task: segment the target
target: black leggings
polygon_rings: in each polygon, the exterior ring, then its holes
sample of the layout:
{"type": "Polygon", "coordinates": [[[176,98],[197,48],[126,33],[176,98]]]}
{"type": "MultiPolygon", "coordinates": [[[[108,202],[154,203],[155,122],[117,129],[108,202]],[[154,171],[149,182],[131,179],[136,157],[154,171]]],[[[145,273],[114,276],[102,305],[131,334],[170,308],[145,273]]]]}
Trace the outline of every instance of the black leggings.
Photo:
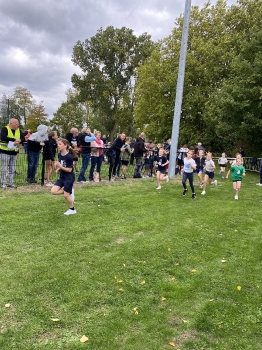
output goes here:
{"type": "Polygon", "coordinates": [[[189,173],[187,173],[184,171],[182,180],[182,184],[185,190],[186,188],[187,190],[186,183],[187,179],[189,179],[189,183],[193,194],[194,192],[195,194],[194,189],[193,180],[194,174],[193,172],[189,173]]]}

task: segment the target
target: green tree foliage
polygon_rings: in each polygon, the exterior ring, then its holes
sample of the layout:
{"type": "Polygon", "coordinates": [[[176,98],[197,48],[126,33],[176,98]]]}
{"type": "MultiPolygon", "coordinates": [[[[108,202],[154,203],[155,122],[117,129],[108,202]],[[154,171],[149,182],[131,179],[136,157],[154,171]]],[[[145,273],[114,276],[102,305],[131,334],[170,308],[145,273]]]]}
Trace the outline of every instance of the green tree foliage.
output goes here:
{"type": "MultiPolygon", "coordinates": [[[[180,142],[187,140],[194,143],[200,140],[207,141],[210,136],[206,132],[206,124],[203,118],[205,106],[213,90],[218,88],[222,83],[223,79],[227,77],[230,64],[233,58],[232,48],[233,42],[231,30],[228,24],[226,1],[219,0],[214,7],[207,3],[201,10],[196,6],[192,8],[188,44],[183,102],[181,114],[180,135],[180,142]]],[[[139,68],[136,90],[137,102],[135,108],[135,115],[136,125],[142,128],[146,124],[149,137],[157,136],[159,141],[170,137],[173,119],[178,67],[180,52],[180,46],[182,34],[183,18],[180,16],[171,35],[162,41],[144,65],[139,68]]]]}
{"type": "Polygon", "coordinates": [[[101,125],[99,120],[99,116],[94,113],[89,101],[81,103],[79,101],[79,95],[77,91],[73,89],[68,89],[66,92],[66,99],[54,114],[54,117],[50,121],[50,129],[58,131],[59,135],[63,135],[70,131],[71,127],[77,127],[80,131],[83,127],[88,126],[93,130],[92,128],[101,129],[101,125]]]}
{"type": "Polygon", "coordinates": [[[41,100],[40,104],[36,104],[36,103],[32,106],[30,110],[30,114],[27,117],[27,123],[25,126],[26,129],[29,129],[34,132],[38,129],[37,128],[40,124],[49,125],[49,122],[47,118],[49,114],[45,113],[45,106],[44,108],[43,103],[41,100]]]}
{"type": "MultiPolygon", "coordinates": [[[[255,139],[257,144],[261,143],[260,137],[261,131],[261,113],[260,109],[261,97],[261,40],[262,2],[254,0],[239,0],[237,5],[227,6],[226,1],[220,0],[213,6],[208,2],[202,9],[192,6],[189,34],[183,101],[181,113],[180,136],[180,143],[189,140],[191,145],[201,140],[207,147],[218,151],[231,149],[242,144],[248,149],[255,139]]],[[[146,128],[148,136],[163,140],[171,136],[176,86],[183,18],[180,16],[171,35],[163,40],[148,59],[145,64],[139,67],[136,91],[135,122],[139,128],[146,128]]]]}
{"type": "Polygon", "coordinates": [[[110,26],[104,30],[100,28],[95,36],[82,42],[78,41],[74,47],[72,59],[73,63],[82,69],[82,75],[73,74],[72,79],[73,86],[79,91],[79,99],[81,102],[90,101],[93,108],[103,119],[103,127],[112,135],[122,129],[129,127],[133,124],[134,88],[134,77],[138,66],[144,62],[151,52],[153,45],[149,35],[145,33],[138,37],[133,34],[133,30],[123,27],[120,30],[110,26]]]}

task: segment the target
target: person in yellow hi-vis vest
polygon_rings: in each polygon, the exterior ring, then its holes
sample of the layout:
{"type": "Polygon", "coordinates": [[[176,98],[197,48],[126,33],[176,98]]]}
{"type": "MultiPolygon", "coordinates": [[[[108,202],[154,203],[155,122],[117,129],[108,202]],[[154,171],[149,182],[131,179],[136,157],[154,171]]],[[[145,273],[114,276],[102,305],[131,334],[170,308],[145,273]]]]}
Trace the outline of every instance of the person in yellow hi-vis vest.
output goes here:
{"type": "Polygon", "coordinates": [[[0,142],[1,164],[2,164],[1,173],[1,186],[3,190],[7,187],[12,188],[17,188],[13,183],[13,179],[15,174],[16,169],[16,165],[17,155],[19,151],[19,144],[24,142],[24,137],[19,129],[19,121],[13,117],[9,122],[9,124],[1,129],[0,142]],[[7,181],[7,176],[8,178],[8,184],[7,181]]]}

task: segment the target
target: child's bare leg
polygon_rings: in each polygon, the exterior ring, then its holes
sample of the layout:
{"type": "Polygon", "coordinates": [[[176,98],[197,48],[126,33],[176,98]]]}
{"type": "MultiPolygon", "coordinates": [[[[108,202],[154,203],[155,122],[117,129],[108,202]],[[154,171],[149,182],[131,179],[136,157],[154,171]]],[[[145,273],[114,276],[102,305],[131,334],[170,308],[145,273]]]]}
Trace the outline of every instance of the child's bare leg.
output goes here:
{"type": "Polygon", "coordinates": [[[206,186],[208,179],[210,180],[207,174],[206,176],[205,174],[204,178],[203,191],[205,191],[206,187],[206,186]]]}
{"type": "Polygon", "coordinates": [[[68,204],[69,208],[73,208],[74,206],[73,201],[70,195],[70,193],[64,191],[64,197],[66,200],[68,204]]]}
{"type": "Polygon", "coordinates": [[[51,189],[51,194],[55,195],[59,195],[64,193],[64,191],[61,187],[54,185],[51,189]]]}

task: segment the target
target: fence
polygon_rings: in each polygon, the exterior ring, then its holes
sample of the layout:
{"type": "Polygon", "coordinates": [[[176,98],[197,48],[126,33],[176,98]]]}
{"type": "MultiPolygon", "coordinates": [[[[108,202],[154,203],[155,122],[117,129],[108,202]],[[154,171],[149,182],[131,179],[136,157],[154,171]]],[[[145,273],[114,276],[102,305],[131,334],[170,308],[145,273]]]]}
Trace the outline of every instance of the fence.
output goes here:
{"type": "MultiPolygon", "coordinates": [[[[23,148],[20,148],[17,160],[14,182],[17,185],[29,185],[26,180],[27,178],[27,168],[28,170],[27,154],[25,153],[23,148]]],[[[245,170],[259,172],[260,166],[260,158],[245,157],[243,158],[245,170]]],[[[45,174],[45,162],[43,158],[43,154],[40,153],[38,169],[37,168],[36,179],[38,184],[44,184],[45,174]]],[[[105,156],[101,169],[101,176],[102,180],[108,180],[109,165],[105,156]]],[[[127,168],[126,175],[127,179],[133,177],[134,169],[135,165],[135,161],[130,163],[127,168]]],[[[151,157],[151,165],[146,170],[143,166],[143,173],[146,177],[147,174],[152,175],[152,168],[154,153],[152,153],[150,157],[151,157]]],[[[75,169],[76,175],[76,180],[77,182],[78,172],[80,171],[82,164],[82,159],[80,155],[75,169]]],[[[53,173],[51,179],[52,183],[58,178],[57,174],[53,173]]],[[[91,164],[90,160],[88,168],[86,172],[86,177],[89,178],[89,172],[91,164]]],[[[121,175],[121,167],[118,167],[118,175],[121,175]]],[[[219,157],[214,157],[216,165],[219,157]]],[[[231,161],[235,158],[226,158],[231,161]]],[[[227,168],[229,169],[230,164],[227,164],[227,168]]],[[[1,168],[1,158],[0,160],[0,170],[1,168]]]]}

